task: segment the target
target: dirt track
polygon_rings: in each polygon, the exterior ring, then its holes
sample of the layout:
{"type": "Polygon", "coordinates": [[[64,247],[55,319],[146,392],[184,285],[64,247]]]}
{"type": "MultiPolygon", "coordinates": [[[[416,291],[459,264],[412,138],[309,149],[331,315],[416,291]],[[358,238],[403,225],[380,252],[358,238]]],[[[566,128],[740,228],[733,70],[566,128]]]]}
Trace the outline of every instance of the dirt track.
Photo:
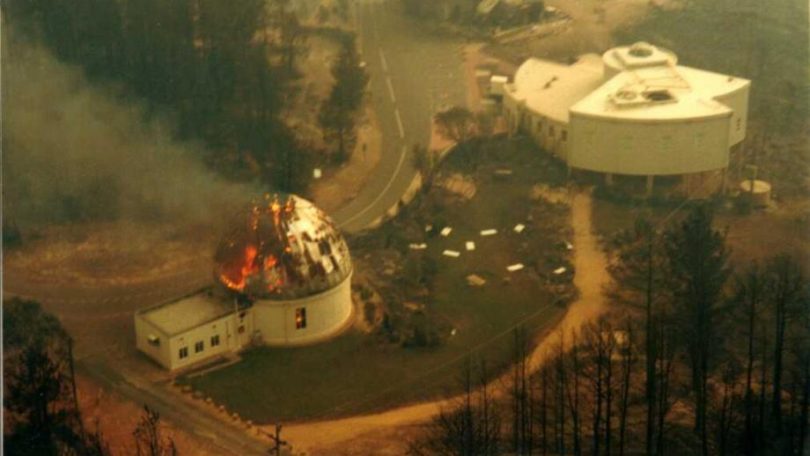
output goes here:
{"type": "MultiPolygon", "coordinates": [[[[437,413],[446,401],[434,401],[396,408],[385,412],[334,420],[309,422],[284,426],[284,436],[296,451],[304,450],[313,455],[354,454],[366,454],[367,448],[374,448],[375,454],[402,454],[407,443],[400,436],[410,428],[426,422],[437,413]],[[352,448],[347,450],[349,440],[352,448]]],[[[603,285],[607,282],[606,259],[593,234],[591,218],[591,196],[585,191],[572,191],[570,198],[574,236],[574,264],[577,272],[573,281],[580,291],[580,297],[571,305],[558,327],[558,333],[567,334],[601,314],[605,307],[602,292],[603,285]]],[[[529,367],[533,371],[539,367],[559,340],[558,335],[550,335],[540,342],[530,356],[529,367]]],[[[498,386],[504,384],[504,378],[493,380],[490,385],[498,395],[498,386]]]]}

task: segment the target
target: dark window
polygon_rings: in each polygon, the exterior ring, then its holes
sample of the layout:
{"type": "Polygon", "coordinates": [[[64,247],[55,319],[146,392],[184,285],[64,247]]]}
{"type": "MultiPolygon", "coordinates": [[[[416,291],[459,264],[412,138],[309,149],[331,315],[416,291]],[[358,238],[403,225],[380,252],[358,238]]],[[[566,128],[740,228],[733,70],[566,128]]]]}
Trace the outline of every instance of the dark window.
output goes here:
{"type": "Polygon", "coordinates": [[[203,351],[204,347],[204,343],[203,341],[199,341],[195,343],[195,353],[198,353],[203,351]]]}
{"type": "Polygon", "coordinates": [[[244,325],[240,325],[238,328],[238,333],[242,334],[243,333],[245,332],[245,328],[244,325]]]}
{"type": "Polygon", "coordinates": [[[738,132],[741,128],[741,118],[738,117],[736,120],[736,128],[738,132]]]}
{"type": "Polygon", "coordinates": [[[187,347],[183,347],[179,349],[179,358],[182,359],[186,358],[188,355],[188,349],[187,347]]]}
{"type": "Polygon", "coordinates": [[[549,128],[549,135],[552,139],[555,135],[555,129],[553,125],[552,124],[549,128]]]}
{"type": "Polygon", "coordinates": [[[562,130],[561,133],[561,137],[562,141],[567,141],[567,130],[562,130]]]}
{"type": "Polygon", "coordinates": [[[211,337],[210,344],[213,347],[218,346],[220,343],[220,339],[219,335],[215,335],[211,337]]]}
{"type": "Polygon", "coordinates": [[[538,133],[542,133],[543,127],[542,121],[539,121],[538,120],[536,129],[538,133]]]}
{"type": "Polygon", "coordinates": [[[306,318],[306,308],[297,308],[296,311],[295,317],[296,329],[301,329],[306,328],[307,323],[306,318]]]}

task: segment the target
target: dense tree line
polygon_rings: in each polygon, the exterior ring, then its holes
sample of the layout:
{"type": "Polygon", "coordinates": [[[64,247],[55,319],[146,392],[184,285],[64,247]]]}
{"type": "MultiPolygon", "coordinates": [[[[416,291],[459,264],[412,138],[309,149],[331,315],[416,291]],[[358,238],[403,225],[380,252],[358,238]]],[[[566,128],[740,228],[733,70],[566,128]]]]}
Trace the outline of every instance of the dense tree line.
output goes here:
{"type": "Polygon", "coordinates": [[[341,33],[336,35],[340,43],[340,51],[338,57],[332,66],[331,72],[335,81],[329,96],[322,104],[319,119],[327,143],[335,144],[334,156],[336,161],[341,163],[348,159],[354,137],[353,133],[357,113],[360,107],[368,80],[368,76],[360,61],[356,48],[355,35],[351,33],[341,33]]]}
{"type": "Polygon", "coordinates": [[[136,96],[148,100],[153,109],[172,114],[176,119],[178,137],[182,139],[202,139],[214,153],[205,158],[211,165],[231,172],[233,177],[256,177],[282,190],[300,190],[305,184],[304,173],[308,170],[309,152],[297,144],[292,134],[279,118],[283,103],[283,89],[293,72],[294,60],[301,43],[301,31],[285,1],[246,0],[235,3],[223,0],[74,0],[22,0],[3,3],[3,18],[14,30],[45,44],[63,61],[81,65],[90,79],[122,83],[136,96]]]}
{"type": "MultiPolygon", "coordinates": [[[[634,454],[801,455],[806,453],[810,407],[810,294],[806,273],[796,259],[784,253],[732,275],[724,234],[713,227],[712,209],[700,204],[683,219],[659,231],[644,219],[612,240],[609,270],[614,280],[607,291],[611,306],[606,316],[565,337],[561,333],[559,343],[538,371],[530,372],[525,365],[529,347],[525,333],[516,331],[511,379],[494,405],[489,404],[487,420],[505,424],[496,438],[497,448],[490,452],[468,451],[463,445],[428,453],[423,449],[481,428],[481,423],[459,428],[448,425],[449,419],[463,412],[463,407],[443,411],[420,440],[415,454],[475,455],[480,454],[554,455],[571,454],[634,454]]],[[[480,388],[464,395],[480,399],[484,393],[490,403],[495,395],[480,388]]]]}
{"type": "Polygon", "coordinates": [[[3,322],[4,452],[17,455],[52,455],[61,454],[106,455],[108,451],[100,434],[84,429],[78,406],[72,352],[72,341],[56,318],[44,312],[36,302],[14,299],[3,302],[3,322]]]}

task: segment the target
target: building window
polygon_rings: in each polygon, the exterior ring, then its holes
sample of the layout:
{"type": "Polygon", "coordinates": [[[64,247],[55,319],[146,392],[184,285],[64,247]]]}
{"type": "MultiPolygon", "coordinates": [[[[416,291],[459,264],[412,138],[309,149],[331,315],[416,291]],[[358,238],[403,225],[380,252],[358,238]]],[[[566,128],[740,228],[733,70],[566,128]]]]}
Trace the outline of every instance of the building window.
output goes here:
{"type": "Polygon", "coordinates": [[[736,130],[739,131],[741,130],[741,119],[739,116],[736,120],[736,130]]]}
{"type": "Polygon", "coordinates": [[[210,345],[213,347],[218,346],[220,343],[220,339],[219,335],[215,335],[211,337],[210,341],[210,345]]]}
{"type": "Polygon", "coordinates": [[[182,359],[186,358],[188,355],[188,349],[187,347],[183,347],[179,349],[179,358],[182,359]]]}
{"type": "Polygon", "coordinates": [[[555,134],[555,129],[553,125],[552,124],[549,128],[549,136],[552,138],[554,138],[555,134]]]}
{"type": "Polygon", "coordinates": [[[195,353],[198,353],[203,351],[204,347],[204,343],[203,341],[199,341],[195,343],[195,353]]]}
{"type": "Polygon", "coordinates": [[[537,134],[538,133],[542,133],[543,127],[542,121],[538,121],[536,127],[537,134]]]}
{"type": "Polygon", "coordinates": [[[563,141],[567,141],[567,130],[562,130],[561,133],[561,140],[563,141]]]}
{"type": "Polygon", "coordinates": [[[296,309],[295,317],[296,329],[301,329],[306,328],[307,323],[306,318],[306,308],[301,307],[296,309]]]}
{"type": "Polygon", "coordinates": [[[244,325],[240,325],[238,328],[238,333],[241,334],[245,332],[245,327],[244,325]]]}

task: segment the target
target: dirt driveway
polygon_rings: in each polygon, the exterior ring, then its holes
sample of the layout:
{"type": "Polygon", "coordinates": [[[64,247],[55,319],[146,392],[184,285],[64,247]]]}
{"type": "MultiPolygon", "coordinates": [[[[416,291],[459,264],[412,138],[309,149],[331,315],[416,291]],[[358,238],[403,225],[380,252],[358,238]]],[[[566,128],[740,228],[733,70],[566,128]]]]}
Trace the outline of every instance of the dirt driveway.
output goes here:
{"type": "MultiPolygon", "coordinates": [[[[387,455],[404,454],[408,437],[418,432],[417,427],[437,414],[445,401],[434,401],[401,407],[384,412],[334,420],[308,422],[285,425],[284,436],[297,452],[304,450],[313,455],[363,455],[373,448],[374,454],[387,455]]],[[[559,339],[558,333],[567,334],[601,314],[605,307],[601,289],[609,279],[606,271],[607,259],[600,249],[591,223],[592,201],[589,191],[573,190],[569,194],[574,232],[574,263],[577,273],[573,281],[580,291],[580,297],[571,304],[555,333],[544,338],[530,356],[529,365],[532,371],[539,368],[559,339]]],[[[501,394],[499,386],[504,384],[504,378],[492,380],[490,386],[496,394],[501,394]]]]}

